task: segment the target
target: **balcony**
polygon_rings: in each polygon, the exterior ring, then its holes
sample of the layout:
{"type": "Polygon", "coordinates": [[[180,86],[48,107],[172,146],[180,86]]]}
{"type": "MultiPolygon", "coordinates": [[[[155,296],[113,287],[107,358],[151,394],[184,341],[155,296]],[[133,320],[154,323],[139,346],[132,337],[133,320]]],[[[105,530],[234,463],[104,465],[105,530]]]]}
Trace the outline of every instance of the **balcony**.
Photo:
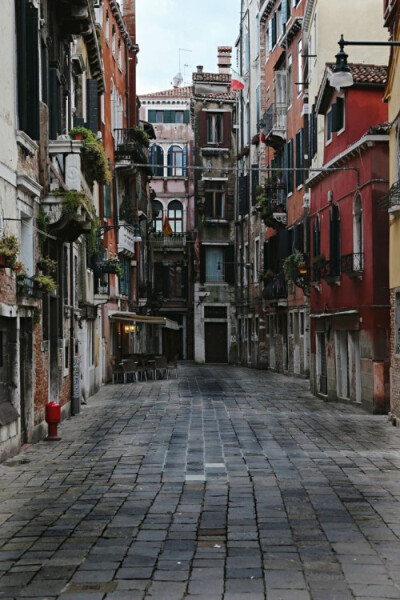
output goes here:
{"type": "Polygon", "coordinates": [[[52,235],[56,235],[59,240],[65,242],[72,242],[78,239],[81,234],[90,234],[95,213],[90,198],[83,192],[78,192],[74,190],[56,193],[48,196],[43,200],[42,205],[47,218],[49,231],[52,235]]]}
{"type": "Polygon", "coordinates": [[[316,281],[323,279],[329,284],[336,282],[340,276],[340,266],[337,261],[331,260],[322,259],[314,263],[313,274],[313,280],[316,281]]]}
{"type": "Polygon", "coordinates": [[[24,276],[17,276],[17,296],[22,297],[36,299],[40,299],[43,297],[44,293],[43,289],[40,289],[36,283],[34,277],[24,276]]]}
{"type": "Polygon", "coordinates": [[[386,198],[388,208],[390,213],[392,213],[400,211],[400,179],[392,185],[386,198]]]}
{"type": "Polygon", "coordinates": [[[286,103],[275,103],[270,105],[264,114],[263,118],[264,124],[265,144],[277,150],[278,149],[282,148],[286,140],[287,134],[287,107],[286,103]]]}
{"type": "Polygon", "coordinates": [[[266,283],[263,290],[263,298],[270,301],[279,301],[287,298],[287,294],[288,296],[286,281],[283,273],[279,273],[275,275],[274,274],[273,278],[266,283]]]}
{"type": "Polygon", "coordinates": [[[135,243],[137,240],[137,234],[134,226],[129,225],[122,221],[119,222],[118,237],[118,253],[124,255],[128,257],[134,257],[135,253],[135,243]]]}
{"type": "Polygon", "coordinates": [[[140,164],[148,164],[148,154],[147,150],[149,146],[149,138],[145,131],[139,127],[127,129],[114,129],[115,151],[115,157],[117,161],[128,161],[140,164]]]}
{"type": "Polygon", "coordinates": [[[358,278],[362,276],[364,269],[363,262],[364,262],[362,253],[352,253],[354,254],[343,255],[341,258],[341,272],[346,274],[350,277],[358,278]]]}
{"type": "Polygon", "coordinates": [[[186,233],[174,233],[170,235],[165,235],[161,233],[152,233],[150,239],[152,246],[154,250],[173,249],[182,249],[186,247],[187,241],[187,237],[186,233]]]}
{"type": "Polygon", "coordinates": [[[256,211],[260,213],[260,216],[266,226],[273,228],[278,231],[285,228],[287,224],[287,214],[286,210],[287,200],[287,196],[285,186],[283,183],[277,182],[275,183],[267,184],[260,189],[261,193],[257,194],[257,202],[254,207],[256,211]]]}

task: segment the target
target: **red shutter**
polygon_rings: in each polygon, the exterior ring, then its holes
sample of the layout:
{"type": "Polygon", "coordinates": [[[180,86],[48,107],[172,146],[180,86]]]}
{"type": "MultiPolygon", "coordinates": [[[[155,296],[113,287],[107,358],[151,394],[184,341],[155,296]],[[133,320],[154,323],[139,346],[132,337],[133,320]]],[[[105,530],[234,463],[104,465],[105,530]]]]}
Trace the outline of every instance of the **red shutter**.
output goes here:
{"type": "Polygon", "coordinates": [[[202,111],[199,114],[199,131],[200,147],[202,147],[206,146],[207,142],[207,113],[202,111]]]}
{"type": "Polygon", "coordinates": [[[231,139],[232,135],[231,128],[231,124],[232,118],[231,113],[223,113],[223,146],[227,148],[231,148],[231,139]]]}

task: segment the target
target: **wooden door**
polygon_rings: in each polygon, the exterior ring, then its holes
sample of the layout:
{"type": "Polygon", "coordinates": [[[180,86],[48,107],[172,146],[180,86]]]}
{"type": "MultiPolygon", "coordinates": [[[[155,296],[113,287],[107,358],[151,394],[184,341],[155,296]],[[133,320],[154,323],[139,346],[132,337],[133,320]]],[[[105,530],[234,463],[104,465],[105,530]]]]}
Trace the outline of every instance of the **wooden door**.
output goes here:
{"type": "Polygon", "coordinates": [[[227,338],[227,323],[205,323],[205,363],[228,363],[227,338]]]}

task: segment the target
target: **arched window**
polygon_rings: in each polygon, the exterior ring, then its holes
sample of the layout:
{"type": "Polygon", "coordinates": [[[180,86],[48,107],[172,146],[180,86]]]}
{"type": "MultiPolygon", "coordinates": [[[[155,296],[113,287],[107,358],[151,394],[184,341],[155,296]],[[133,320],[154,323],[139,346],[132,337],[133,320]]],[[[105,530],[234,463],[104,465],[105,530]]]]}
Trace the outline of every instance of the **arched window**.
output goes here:
{"type": "Polygon", "coordinates": [[[163,222],[163,206],[161,202],[155,199],[152,203],[152,216],[153,230],[156,232],[162,232],[163,222]]]}
{"type": "Polygon", "coordinates": [[[168,151],[168,176],[171,177],[178,176],[183,176],[183,151],[181,147],[176,145],[172,145],[168,151]]]}
{"type": "Polygon", "coordinates": [[[171,228],[174,233],[183,233],[183,210],[182,203],[177,200],[174,200],[169,203],[168,208],[168,217],[171,228]]]}
{"type": "Polygon", "coordinates": [[[158,176],[162,177],[164,174],[164,153],[162,147],[158,145],[153,145],[150,149],[150,163],[153,170],[153,176],[158,176]]]}

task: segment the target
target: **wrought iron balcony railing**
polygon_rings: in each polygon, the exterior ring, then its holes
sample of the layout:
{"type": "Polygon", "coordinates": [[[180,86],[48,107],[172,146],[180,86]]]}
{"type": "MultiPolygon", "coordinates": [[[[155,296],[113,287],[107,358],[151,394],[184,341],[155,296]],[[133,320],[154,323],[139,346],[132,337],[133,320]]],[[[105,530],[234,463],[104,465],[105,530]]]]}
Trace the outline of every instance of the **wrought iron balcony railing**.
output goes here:
{"type": "Polygon", "coordinates": [[[145,133],[142,129],[135,127],[137,128],[123,129],[114,129],[115,149],[115,156],[117,160],[126,160],[133,161],[140,164],[148,164],[148,156],[147,149],[149,145],[149,142],[145,133]]]}
{"type": "Polygon", "coordinates": [[[265,284],[263,291],[263,295],[264,299],[271,300],[277,300],[287,298],[287,294],[288,296],[286,281],[283,273],[279,273],[274,275],[272,279],[265,284]]]}
{"type": "Polygon", "coordinates": [[[341,272],[350,275],[359,275],[363,273],[364,268],[363,253],[352,253],[354,254],[349,254],[341,256],[341,272]]]}
{"type": "Polygon", "coordinates": [[[153,249],[176,248],[182,248],[186,246],[187,241],[186,237],[186,233],[174,233],[170,235],[165,235],[161,233],[152,233],[150,239],[153,249]]]}
{"type": "Polygon", "coordinates": [[[287,131],[287,107],[286,103],[273,103],[268,107],[263,116],[265,137],[267,144],[273,147],[278,147],[283,144],[286,139],[287,131]]]}

